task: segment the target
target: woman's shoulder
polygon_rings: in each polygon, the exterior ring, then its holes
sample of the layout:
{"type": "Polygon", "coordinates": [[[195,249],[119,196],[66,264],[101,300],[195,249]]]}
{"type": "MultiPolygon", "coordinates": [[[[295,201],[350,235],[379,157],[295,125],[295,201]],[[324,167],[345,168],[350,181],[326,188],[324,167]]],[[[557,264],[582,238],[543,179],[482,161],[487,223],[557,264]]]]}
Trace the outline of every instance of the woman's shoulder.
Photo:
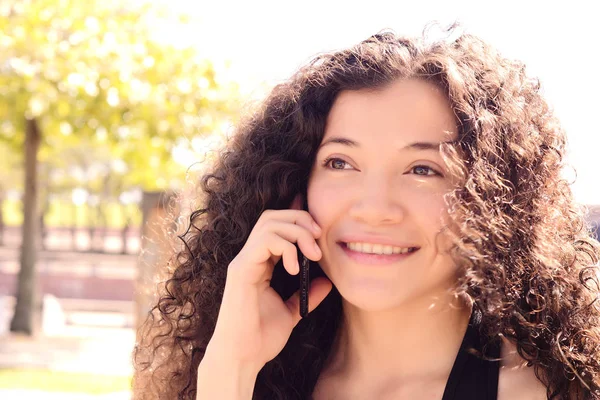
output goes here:
{"type": "Polygon", "coordinates": [[[528,367],[526,362],[517,352],[516,345],[504,338],[502,344],[501,361],[498,385],[498,400],[547,400],[546,387],[536,376],[533,367],[528,367]]]}

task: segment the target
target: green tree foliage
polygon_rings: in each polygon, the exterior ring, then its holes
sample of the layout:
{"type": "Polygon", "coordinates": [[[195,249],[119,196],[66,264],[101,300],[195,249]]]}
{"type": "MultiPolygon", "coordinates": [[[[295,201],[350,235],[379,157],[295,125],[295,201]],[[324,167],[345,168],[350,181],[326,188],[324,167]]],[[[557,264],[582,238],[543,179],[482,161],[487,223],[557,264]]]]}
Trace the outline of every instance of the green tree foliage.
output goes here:
{"type": "MultiPolygon", "coordinates": [[[[5,0],[0,3],[0,140],[17,151],[24,151],[27,132],[39,132],[40,141],[31,158],[23,157],[26,165],[39,162],[40,167],[62,172],[42,175],[61,180],[73,173],[74,158],[85,165],[85,171],[96,170],[85,184],[100,194],[107,183],[122,190],[137,186],[147,190],[164,189],[181,184],[186,170],[172,158],[174,147],[188,147],[198,135],[220,132],[231,116],[236,114],[237,90],[235,85],[221,82],[213,66],[192,47],[182,48],[161,38],[157,28],[173,22],[186,23],[185,18],[175,16],[145,1],[99,0],[5,0]]],[[[34,284],[19,282],[16,311],[11,330],[32,332],[32,306],[24,308],[18,304],[33,304],[34,284]]],[[[28,201],[28,196],[36,196],[37,190],[25,188],[25,204],[36,204],[38,200],[28,201]]],[[[28,257],[29,265],[21,264],[21,272],[34,269],[35,257],[28,257]]],[[[37,221],[38,206],[23,211],[37,221]]],[[[29,232],[22,243],[35,243],[35,232],[29,232]]],[[[35,251],[36,245],[31,245],[27,251],[35,251]]]]}

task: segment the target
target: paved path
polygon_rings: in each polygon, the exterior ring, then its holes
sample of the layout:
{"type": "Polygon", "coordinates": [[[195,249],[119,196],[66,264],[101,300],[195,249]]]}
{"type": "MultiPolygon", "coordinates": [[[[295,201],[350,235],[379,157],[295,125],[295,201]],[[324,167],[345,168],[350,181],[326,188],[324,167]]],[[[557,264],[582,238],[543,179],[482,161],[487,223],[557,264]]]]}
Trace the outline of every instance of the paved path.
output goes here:
{"type": "MultiPolygon", "coordinates": [[[[60,336],[45,336],[29,337],[21,335],[7,334],[0,336],[0,369],[7,368],[24,368],[45,369],[57,371],[124,376],[131,376],[132,372],[131,354],[135,341],[135,334],[133,329],[87,327],[83,326],[68,326],[60,336]]],[[[30,400],[126,400],[130,398],[130,392],[122,392],[99,395],[93,395],[82,393],[67,393],[47,392],[25,389],[6,389],[0,388],[0,400],[30,400]]]]}
{"type": "Polygon", "coordinates": [[[67,326],[60,336],[45,336],[29,337],[20,335],[6,334],[0,337],[0,368],[38,368],[59,371],[128,376],[132,374],[131,355],[135,341],[135,334],[133,329],[121,328],[107,328],[76,326],[67,326]]]}

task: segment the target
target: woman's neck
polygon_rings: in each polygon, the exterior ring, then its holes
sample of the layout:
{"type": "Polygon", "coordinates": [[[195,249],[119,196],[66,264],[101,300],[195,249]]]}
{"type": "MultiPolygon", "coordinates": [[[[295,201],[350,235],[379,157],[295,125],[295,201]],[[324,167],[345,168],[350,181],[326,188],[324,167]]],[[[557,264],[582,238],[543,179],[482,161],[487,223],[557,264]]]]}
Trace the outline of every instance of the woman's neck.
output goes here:
{"type": "Polygon", "coordinates": [[[393,376],[399,379],[424,378],[428,376],[446,378],[451,369],[465,333],[471,313],[471,306],[449,294],[438,295],[434,303],[431,298],[418,300],[396,309],[374,312],[361,310],[343,301],[343,320],[326,369],[330,373],[357,381],[371,381],[393,376]]]}

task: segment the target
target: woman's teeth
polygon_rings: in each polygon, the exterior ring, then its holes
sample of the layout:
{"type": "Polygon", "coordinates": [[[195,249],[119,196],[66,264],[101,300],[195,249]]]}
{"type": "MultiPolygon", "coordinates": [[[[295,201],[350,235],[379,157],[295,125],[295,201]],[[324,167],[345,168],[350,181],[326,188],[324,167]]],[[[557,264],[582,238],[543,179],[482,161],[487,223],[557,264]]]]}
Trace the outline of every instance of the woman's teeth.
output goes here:
{"type": "Polygon", "coordinates": [[[415,250],[413,247],[404,248],[388,245],[354,242],[346,243],[347,247],[352,250],[358,252],[372,254],[388,255],[391,254],[401,254],[408,253],[415,250]]]}

